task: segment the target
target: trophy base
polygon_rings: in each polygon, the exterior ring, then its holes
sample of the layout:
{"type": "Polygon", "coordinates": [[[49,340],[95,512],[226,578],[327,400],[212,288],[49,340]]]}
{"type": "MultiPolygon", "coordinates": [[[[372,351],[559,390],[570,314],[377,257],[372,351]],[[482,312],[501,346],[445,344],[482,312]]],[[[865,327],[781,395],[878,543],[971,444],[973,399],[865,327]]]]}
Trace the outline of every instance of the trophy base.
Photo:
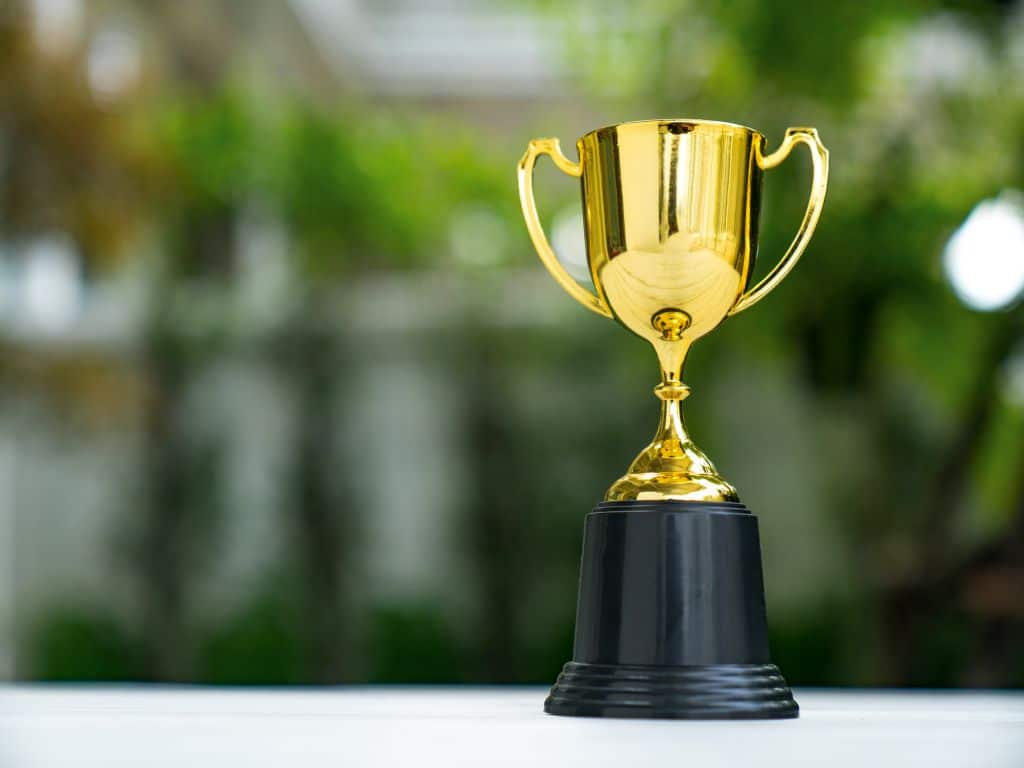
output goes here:
{"type": "Polygon", "coordinates": [[[670,667],[654,666],[585,664],[570,662],[565,665],[544,706],[545,713],[556,715],[586,717],[673,719],[784,719],[798,717],[799,708],[777,667],[772,664],[754,665],[732,664],[670,667]]]}
{"type": "Polygon", "coordinates": [[[551,715],[599,717],[702,719],[773,719],[798,717],[799,707],[770,657],[757,519],[739,502],[628,501],[600,503],[586,518],[573,658],[564,668],[543,707],[551,715]]]}

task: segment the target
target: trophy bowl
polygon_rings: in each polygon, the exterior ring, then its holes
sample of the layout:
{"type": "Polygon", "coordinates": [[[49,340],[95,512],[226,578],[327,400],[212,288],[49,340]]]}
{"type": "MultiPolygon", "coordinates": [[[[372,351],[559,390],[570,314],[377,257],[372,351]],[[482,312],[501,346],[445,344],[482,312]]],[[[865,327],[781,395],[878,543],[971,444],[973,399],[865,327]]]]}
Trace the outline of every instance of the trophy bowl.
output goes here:
{"type": "Polygon", "coordinates": [[[661,401],[661,417],[654,437],[586,518],[573,653],[544,704],[549,714],[577,716],[740,719],[796,717],[800,710],[770,656],[757,520],[686,432],[680,404],[691,392],[681,379],[689,346],[728,318],[754,305],[779,284],[803,253],[820,216],[827,184],[828,154],[814,128],[789,128],[779,149],[766,155],[763,134],[732,123],[681,119],[624,123],[592,131],[577,141],[578,163],[562,155],[557,138],[531,140],[518,166],[520,200],[530,237],[544,265],[563,288],[588,309],[615,320],[654,346],[662,377],[654,392],[661,401]],[[812,161],[811,195],[798,233],[779,262],[751,289],[764,172],[780,164],[798,143],[809,147],[812,161]],[[533,196],[532,170],[539,156],[547,154],[561,171],[581,179],[587,260],[594,291],[574,281],[552,251],[539,220],[533,196]]]}

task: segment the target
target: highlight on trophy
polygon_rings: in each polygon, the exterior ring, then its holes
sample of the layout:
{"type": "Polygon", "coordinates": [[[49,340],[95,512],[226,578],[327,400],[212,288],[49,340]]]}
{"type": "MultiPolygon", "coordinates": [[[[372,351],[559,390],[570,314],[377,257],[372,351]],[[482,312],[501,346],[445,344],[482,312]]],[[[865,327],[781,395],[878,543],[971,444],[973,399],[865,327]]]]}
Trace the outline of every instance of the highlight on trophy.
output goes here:
{"type": "Polygon", "coordinates": [[[517,167],[521,207],[533,245],[556,282],[588,309],[618,322],[653,345],[662,375],[653,392],[662,403],[656,435],[605,493],[585,522],[573,658],[565,665],[544,705],[547,713],[574,716],[742,719],[796,717],[799,709],[778,669],[770,662],[757,521],[686,431],[680,404],[691,393],[682,376],[690,346],[728,318],[758,303],[784,279],[806,248],[820,216],[827,184],[828,153],[814,128],[789,128],[777,150],[766,154],[763,134],[732,123],[683,119],[624,123],[592,131],[577,141],[578,161],[565,157],[556,138],[532,140],[517,167]],[[783,162],[799,143],[810,149],[812,168],[809,201],[794,240],[765,277],[753,285],[763,174],[783,162]],[[562,172],[580,178],[587,259],[593,292],[576,282],[559,261],[545,236],[535,205],[532,178],[535,162],[546,154],[562,172]]]}

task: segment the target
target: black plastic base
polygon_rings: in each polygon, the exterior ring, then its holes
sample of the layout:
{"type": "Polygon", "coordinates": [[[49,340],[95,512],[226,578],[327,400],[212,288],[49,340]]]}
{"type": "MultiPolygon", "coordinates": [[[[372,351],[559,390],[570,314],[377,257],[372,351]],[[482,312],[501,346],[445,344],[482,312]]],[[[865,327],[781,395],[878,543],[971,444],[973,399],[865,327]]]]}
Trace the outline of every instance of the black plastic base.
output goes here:
{"type": "Polygon", "coordinates": [[[699,719],[765,719],[798,717],[799,707],[770,657],[757,520],[739,503],[636,501],[600,504],[586,517],[573,660],[566,664],[544,706],[549,714],[576,716],[699,719]]]}
{"type": "Polygon", "coordinates": [[[776,665],[724,665],[672,667],[584,664],[569,662],[565,666],[544,705],[544,711],[554,715],[592,717],[681,719],[780,719],[798,717],[799,708],[776,665]]]}

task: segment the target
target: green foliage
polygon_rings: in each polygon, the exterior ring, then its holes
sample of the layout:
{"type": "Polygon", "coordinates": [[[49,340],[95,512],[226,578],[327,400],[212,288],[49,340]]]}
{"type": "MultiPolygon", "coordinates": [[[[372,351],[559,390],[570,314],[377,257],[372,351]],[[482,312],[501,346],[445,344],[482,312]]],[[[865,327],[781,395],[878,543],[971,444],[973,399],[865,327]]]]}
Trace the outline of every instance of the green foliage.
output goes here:
{"type": "Polygon", "coordinates": [[[257,201],[279,212],[293,239],[293,254],[303,274],[312,280],[330,279],[355,270],[420,267],[436,262],[445,245],[450,215],[462,205],[488,206],[508,223],[519,213],[514,198],[508,195],[510,174],[503,153],[495,151],[480,134],[453,124],[437,125],[422,117],[409,117],[353,108],[326,110],[297,100],[259,111],[252,95],[234,86],[202,99],[184,98],[158,110],[150,148],[161,157],[163,187],[160,195],[169,213],[178,212],[178,227],[257,201]]]}
{"type": "Polygon", "coordinates": [[[785,673],[788,680],[807,686],[833,686],[856,685],[872,673],[865,665],[875,654],[870,652],[869,622],[863,601],[829,598],[814,606],[806,606],[798,617],[773,616],[770,625],[770,638],[773,660],[785,673]]]}
{"type": "Polygon", "coordinates": [[[968,617],[949,611],[943,611],[925,626],[910,663],[909,685],[930,688],[949,687],[949,680],[955,680],[962,670],[965,660],[969,658],[972,644],[972,629],[968,617]]]}
{"type": "Polygon", "coordinates": [[[300,618],[287,602],[274,594],[263,593],[259,595],[232,618],[215,628],[203,643],[199,654],[197,680],[204,683],[237,685],[244,684],[267,685],[294,684],[304,680],[304,662],[300,618]]]}
{"type": "Polygon", "coordinates": [[[249,195],[259,178],[261,155],[254,115],[240,93],[223,91],[203,98],[188,97],[164,107],[157,121],[153,151],[159,152],[171,182],[168,193],[198,209],[222,207],[240,203],[249,195]]]}
{"type": "Polygon", "coordinates": [[[436,607],[424,604],[405,604],[378,607],[371,612],[368,645],[371,662],[370,679],[375,682],[388,683],[422,684],[459,682],[465,679],[465,672],[459,660],[463,657],[455,635],[448,625],[443,613],[436,607]]]}
{"type": "Polygon", "coordinates": [[[385,128],[384,121],[373,121],[373,128],[348,115],[329,116],[307,107],[300,107],[283,118],[279,144],[280,148],[272,189],[289,226],[297,235],[309,270],[316,275],[335,273],[354,264],[365,267],[379,265],[386,258],[391,264],[414,261],[437,240],[435,221],[422,214],[430,207],[408,204],[414,199],[428,200],[422,171],[415,167],[412,146],[385,128]]]}
{"type": "Polygon", "coordinates": [[[131,681],[141,679],[142,669],[140,648],[127,635],[117,623],[100,612],[81,609],[51,611],[35,630],[30,646],[32,650],[30,679],[73,682],[94,681],[131,681]]]}

